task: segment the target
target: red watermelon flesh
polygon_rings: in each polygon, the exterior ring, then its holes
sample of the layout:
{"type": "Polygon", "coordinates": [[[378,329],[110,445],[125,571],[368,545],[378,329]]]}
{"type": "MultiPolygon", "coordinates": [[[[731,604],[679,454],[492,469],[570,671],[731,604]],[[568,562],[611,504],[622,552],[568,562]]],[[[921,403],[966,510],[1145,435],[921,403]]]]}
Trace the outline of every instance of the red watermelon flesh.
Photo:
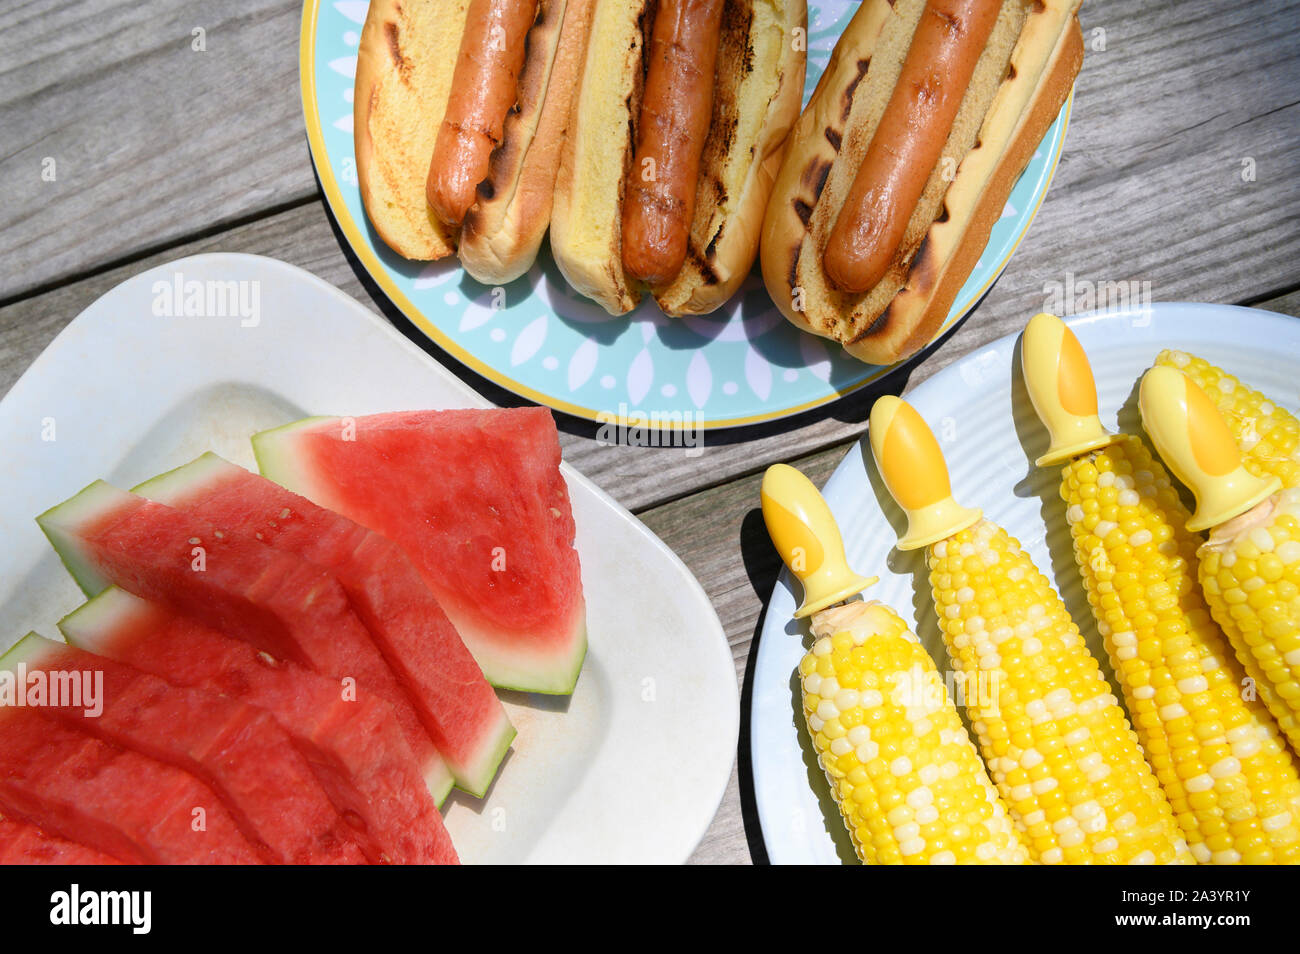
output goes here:
{"type": "Polygon", "coordinates": [[[88,847],[46,833],[34,825],[6,818],[0,818],[0,865],[115,865],[122,864],[117,859],[88,847]]]}
{"type": "Polygon", "coordinates": [[[456,855],[440,815],[389,706],[361,689],[350,699],[343,699],[337,683],[292,663],[280,661],[242,641],[227,637],[193,620],[111,586],[60,622],[60,630],[72,645],[134,666],[178,686],[201,688],[269,711],[298,746],[335,806],[353,826],[369,858],[375,862],[414,864],[456,863],[456,855]]]}
{"type": "Polygon", "coordinates": [[[568,694],[575,685],[586,649],[586,621],[574,527],[555,424],[546,408],[404,412],[355,418],[313,418],[254,436],[254,446],[262,473],[284,486],[391,539],[411,558],[490,681],[499,687],[568,694]]]}
{"type": "Polygon", "coordinates": [[[515,733],[502,705],[438,603],[406,556],[389,540],[270,481],[210,453],[134,489],[134,493],[196,516],[226,532],[254,536],[267,546],[293,554],[333,573],[394,672],[405,686],[417,712],[460,787],[480,797],[485,792],[515,733]]]}
{"type": "Polygon", "coordinates": [[[440,802],[452,786],[451,776],[406,694],[355,613],[337,580],[322,569],[288,553],[275,550],[244,534],[226,533],[193,516],[99,482],[37,518],[38,522],[69,567],[87,568],[97,577],[145,599],[160,602],[221,632],[250,642],[277,658],[296,661],[321,674],[374,693],[391,705],[435,799],[440,802]]]}
{"type": "Polygon", "coordinates": [[[61,680],[81,682],[83,674],[100,681],[96,709],[86,709],[87,698],[68,699],[68,693],[50,694],[42,711],[87,734],[176,767],[196,776],[219,796],[249,842],[268,852],[278,864],[365,864],[366,860],[353,836],[292,741],[266,711],[202,690],[177,687],[131,666],[32,634],[20,641],[0,659],[0,665],[27,678],[38,669],[61,680]]]}
{"type": "Polygon", "coordinates": [[[25,820],[51,833],[129,862],[148,864],[259,864],[266,860],[247,842],[215,793],[186,772],[109,744],[71,728],[33,708],[0,707],[0,808],[7,816],[25,820]]]}

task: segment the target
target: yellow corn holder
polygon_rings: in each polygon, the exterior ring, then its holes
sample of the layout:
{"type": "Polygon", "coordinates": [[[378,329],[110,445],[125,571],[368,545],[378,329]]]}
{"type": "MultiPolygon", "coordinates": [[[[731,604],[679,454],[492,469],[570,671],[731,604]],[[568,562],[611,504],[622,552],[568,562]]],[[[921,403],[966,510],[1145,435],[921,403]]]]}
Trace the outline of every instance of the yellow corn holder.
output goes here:
{"type": "Polygon", "coordinates": [[[766,471],[761,488],[762,513],[769,534],[784,563],[803,585],[804,599],[794,618],[803,618],[849,598],[877,582],[878,577],[862,577],[852,572],[847,564],[842,540],[834,519],[824,499],[804,474],[789,465],[776,464],[766,471]]]}
{"type": "Polygon", "coordinates": [[[917,549],[947,537],[977,522],[982,516],[982,512],[963,507],[953,499],[948,472],[941,450],[929,427],[909,404],[891,395],[877,399],[870,416],[869,441],[879,470],[887,487],[908,518],[908,529],[897,545],[900,550],[917,549]]]}
{"type": "Polygon", "coordinates": [[[1197,531],[1216,526],[1244,513],[1281,489],[1279,478],[1261,478],[1251,475],[1242,465],[1240,452],[1229,428],[1209,397],[1185,375],[1170,367],[1158,366],[1149,370],[1142,379],[1139,402],[1144,426],[1168,467],[1195,495],[1198,506],[1187,528],[1197,531]]]}

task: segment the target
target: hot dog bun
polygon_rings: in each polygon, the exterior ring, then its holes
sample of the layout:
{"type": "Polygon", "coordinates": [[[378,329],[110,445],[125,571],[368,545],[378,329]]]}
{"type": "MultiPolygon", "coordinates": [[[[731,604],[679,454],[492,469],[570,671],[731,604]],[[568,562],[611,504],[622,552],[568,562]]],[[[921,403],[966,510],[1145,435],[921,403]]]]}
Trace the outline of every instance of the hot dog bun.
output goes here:
{"type": "Polygon", "coordinates": [[[764,220],[761,259],[765,283],[780,311],[799,327],[839,342],[850,354],[872,364],[891,364],[915,353],[933,338],[980,254],[1013,186],[1066,99],[1082,60],[1082,40],[1076,17],[1079,0],[1005,0],[953,122],[951,130],[883,278],[865,294],[847,294],[832,285],[822,260],[832,228],[892,95],[925,0],[865,0],[840,41],[812,100],[798,121],[764,220]]]}
{"type": "Polygon", "coordinates": [[[476,201],[465,216],[459,246],[459,258],[471,276],[484,284],[502,285],[522,276],[532,265],[551,220],[555,182],[573,101],[581,79],[596,0],[540,0],[536,21],[527,38],[528,54],[520,77],[517,107],[507,117],[502,146],[493,153],[488,177],[478,186],[476,201]]]}
{"type": "Polygon", "coordinates": [[[685,265],[670,282],[650,290],[626,274],[622,260],[622,208],[626,176],[632,165],[647,68],[645,60],[657,8],[657,0],[629,0],[597,4],[580,92],[573,107],[557,180],[551,227],[551,247],[559,269],[576,290],[600,303],[612,315],[633,309],[647,289],[653,292],[663,310],[671,315],[712,312],[732,295],[752,265],[767,195],[780,164],[781,150],[801,100],[805,60],[798,30],[806,30],[806,0],[728,0],[723,11],[709,135],[705,143],[685,265]]]}
{"type": "Polygon", "coordinates": [[[393,250],[407,259],[438,260],[455,252],[455,233],[430,212],[425,195],[426,178],[436,136],[445,111],[469,0],[426,0],[420,3],[372,0],[359,42],[354,93],[354,127],[356,168],[360,191],[368,219],[380,238],[393,250]]]}

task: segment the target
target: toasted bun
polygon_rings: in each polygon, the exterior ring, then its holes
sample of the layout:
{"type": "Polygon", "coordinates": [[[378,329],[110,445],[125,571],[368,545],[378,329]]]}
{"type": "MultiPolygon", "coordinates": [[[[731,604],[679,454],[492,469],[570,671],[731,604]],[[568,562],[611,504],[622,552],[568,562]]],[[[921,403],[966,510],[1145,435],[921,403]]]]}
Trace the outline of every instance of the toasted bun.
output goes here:
{"type": "MultiPolygon", "coordinates": [[[[723,16],[711,129],[704,151],[686,264],[671,284],[654,290],[659,305],[669,314],[697,314],[715,310],[734,293],[753,265],[768,192],[780,166],[785,141],[801,102],[806,57],[796,41],[795,28],[806,29],[806,0],[728,0],[723,16]]],[[[625,177],[633,160],[646,66],[644,61],[657,0],[599,3],[592,28],[581,92],[576,99],[558,176],[551,228],[551,248],[560,270],[574,288],[616,315],[635,308],[645,290],[625,273],[622,262],[622,203],[625,177]]]]}
{"type": "Polygon", "coordinates": [[[624,179],[634,151],[634,117],[639,113],[643,86],[643,61],[646,31],[653,22],[655,0],[623,0],[596,4],[580,90],[574,101],[556,182],[550,234],[551,250],[562,274],[574,289],[599,303],[611,314],[622,314],[634,308],[642,295],[623,270],[621,251],[621,214],[624,179]]]}
{"type": "Polygon", "coordinates": [[[701,175],[685,265],[671,284],[653,291],[661,310],[670,315],[701,314],[716,310],[736,292],[754,265],[767,200],[782,161],[788,135],[800,111],[807,59],[796,40],[796,30],[803,30],[806,39],[807,19],[806,0],[733,0],[725,5],[710,133],[702,158],[701,175]]]}
{"type": "Polygon", "coordinates": [[[947,141],[908,226],[894,264],[879,285],[862,295],[845,294],[831,285],[822,268],[822,251],[900,71],[924,0],[865,0],[840,42],[815,95],[796,126],[786,158],[770,200],[763,227],[762,266],[765,282],[778,308],[797,326],[841,343],[850,354],[872,364],[890,364],[912,355],[933,338],[983,249],[1014,184],[1067,97],[1082,60],[1082,40],[1075,15],[1079,0],[1007,0],[976,68],[947,141]]]}
{"type": "Polygon", "coordinates": [[[486,284],[505,284],[523,275],[533,263],[550,221],[555,182],[570,112],[581,78],[596,0],[540,0],[537,18],[527,37],[527,60],[520,76],[517,108],[507,117],[502,146],[494,152],[488,178],[478,186],[478,198],[463,222],[458,255],[471,276],[486,284]]]}
{"type": "Polygon", "coordinates": [[[372,0],[359,43],[354,93],[354,131],[357,172],[362,200],[371,225],[388,246],[407,259],[432,260],[448,256],[455,250],[455,235],[431,214],[425,198],[425,181],[437,131],[444,114],[469,0],[425,0],[419,4],[394,0],[372,0]]]}

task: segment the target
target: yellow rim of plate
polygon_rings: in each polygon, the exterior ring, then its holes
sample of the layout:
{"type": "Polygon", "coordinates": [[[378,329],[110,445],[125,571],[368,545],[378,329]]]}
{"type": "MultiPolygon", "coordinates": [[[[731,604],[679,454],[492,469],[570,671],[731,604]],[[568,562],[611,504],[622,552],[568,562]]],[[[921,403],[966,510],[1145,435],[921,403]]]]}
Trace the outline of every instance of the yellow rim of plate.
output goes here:
{"type": "MultiPolygon", "coordinates": [[[[422,333],[455,359],[498,386],[537,403],[600,424],[602,411],[567,402],[529,387],[476,357],[430,322],[397,286],[350,213],[330,166],[319,115],[314,70],[315,33],[320,0],[307,0],[303,9],[299,55],[300,85],[306,130],[313,162],[330,208],[356,256],[390,300],[422,333]]],[[[1036,198],[1025,228],[985,283],[949,317],[925,347],[929,347],[968,314],[1002,272],[1027,233],[1056,173],[1069,123],[1074,92],[1073,87],[1063,109],[1064,119],[1059,140],[1048,171],[1048,186],[1036,198]]],[[[706,421],[698,426],[709,431],[774,421],[829,404],[875,382],[905,362],[879,368],[877,372],[848,387],[804,403],[763,414],[706,421]]],[[[686,428],[683,424],[661,429],[674,430],[686,428]]]]}

